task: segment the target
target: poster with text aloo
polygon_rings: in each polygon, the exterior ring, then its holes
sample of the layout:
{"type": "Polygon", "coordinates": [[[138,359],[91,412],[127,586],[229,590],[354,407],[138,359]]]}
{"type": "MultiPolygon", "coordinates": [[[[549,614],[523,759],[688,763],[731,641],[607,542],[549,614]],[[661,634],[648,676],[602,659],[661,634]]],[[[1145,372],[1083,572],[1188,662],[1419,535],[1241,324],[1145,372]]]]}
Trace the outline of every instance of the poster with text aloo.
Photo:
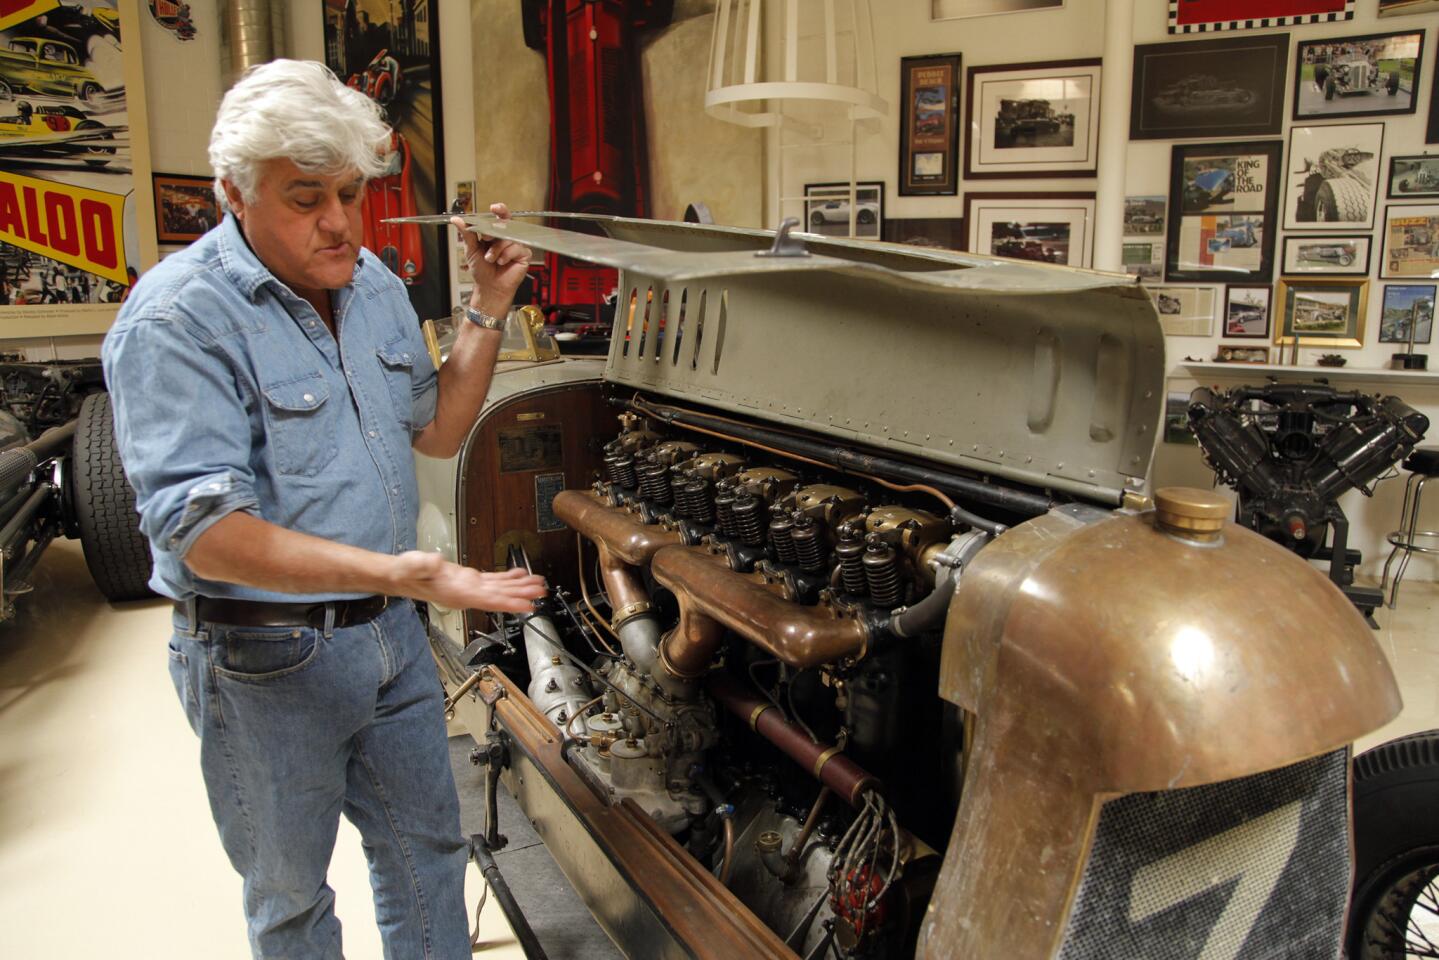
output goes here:
{"type": "Polygon", "coordinates": [[[141,269],[139,217],[150,205],[136,201],[135,183],[149,184],[149,170],[137,170],[137,152],[132,147],[132,119],[128,101],[120,17],[116,2],[43,0],[0,3],[0,330],[6,336],[47,336],[105,330],[141,269]]]}

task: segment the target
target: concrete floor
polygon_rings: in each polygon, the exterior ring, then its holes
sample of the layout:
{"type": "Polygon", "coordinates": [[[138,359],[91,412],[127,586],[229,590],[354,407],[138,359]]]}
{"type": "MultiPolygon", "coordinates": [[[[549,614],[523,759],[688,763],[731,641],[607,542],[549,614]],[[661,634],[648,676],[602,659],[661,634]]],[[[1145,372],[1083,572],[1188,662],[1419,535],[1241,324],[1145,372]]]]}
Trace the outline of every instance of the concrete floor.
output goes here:
{"type": "MultiPolygon", "coordinates": [[[[165,667],[170,607],[159,601],[109,607],[91,584],[78,543],[54,543],[33,575],[35,594],[21,599],[16,619],[0,626],[0,923],[6,956],[58,960],[95,957],[238,960],[249,957],[240,906],[240,882],[225,859],[213,827],[198,769],[196,741],[184,720],[165,667]]],[[[1405,583],[1397,611],[1379,610],[1380,642],[1395,667],[1407,706],[1398,720],[1360,742],[1361,748],[1404,733],[1439,727],[1439,640],[1432,628],[1439,605],[1439,584],[1405,583]]],[[[350,960],[378,960],[381,954],[359,835],[343,820],[330,874],[350,960]]],[[[517,817],[501,812],[502,829],[513,841],[500,862],[507,875],[525,875],[533,892],[519,894],[526,911],[540,926],[545,911],[574,913],[543,849],[529,842],[517,817]]],[[[555,934],[538,930],[554,958],[614,955],[600,936],[578,934],[581,916],[555,934]]],[[[482,917],[482,956],[511,960],[522,956],[492,898],[482,917]]],[[[458,737],[452,743],[467,830],[479,830],[475,799],[479,778],[464,760],[470,743],[458,737]]],[[[472,868],[467,892],[472,905],[481,893],[480,876],[472,868]]]]}

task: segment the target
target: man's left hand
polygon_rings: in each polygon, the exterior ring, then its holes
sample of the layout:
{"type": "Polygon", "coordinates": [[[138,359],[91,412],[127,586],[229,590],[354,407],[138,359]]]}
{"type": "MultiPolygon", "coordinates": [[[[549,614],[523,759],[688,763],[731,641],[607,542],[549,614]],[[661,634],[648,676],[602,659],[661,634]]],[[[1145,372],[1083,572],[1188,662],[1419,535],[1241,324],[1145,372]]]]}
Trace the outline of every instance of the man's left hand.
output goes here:
{"type": "MultiPolygon", "coordinates": [[[[528,247],[516,241],[500,238],[483,238],[478,234],[465,228],[463,219],[456,217],[451,219],[464,241],[466,264],[473,282],[470,307],[496,317],[504,318],[512,305],[515,292],[526,277],[532,252],[528,247]]],[[[505,203],[494,203],[489,210],[501,220],[508,220],[509,212],[505,203]]]]}

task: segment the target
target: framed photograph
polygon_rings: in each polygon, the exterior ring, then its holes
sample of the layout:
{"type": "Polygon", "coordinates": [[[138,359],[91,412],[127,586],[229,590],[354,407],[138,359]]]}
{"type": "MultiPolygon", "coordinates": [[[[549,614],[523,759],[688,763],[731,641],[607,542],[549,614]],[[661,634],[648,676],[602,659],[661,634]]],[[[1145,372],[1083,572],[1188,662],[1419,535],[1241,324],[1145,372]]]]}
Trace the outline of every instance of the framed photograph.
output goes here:
{"type": "Polygon", "coordinates": [[[1170,336],[1212,337],[1216,298],[1216,288],[1207,286],[1149,286],[1146,291],[1154,302],[1164,334],[1170,336]]]}
{"type": "Polygon", "coordinates": [[[1236,285],[1227,287],[1222,337],[1268,339],[1270,332],[1269,320],[1272,290],[1269,285],[1236,285]]]}
{"type": "Polygon", "coordinates": [[[1291,345],[1297,337],[1300,346],[1339,347],[1360,348],[1363,343],[1368,287],[1368,279],[1332,279],[1283,277],[1277,283],[1275,301],[1278,306],[1278,318],[1275,342],[1281,345],[1291,345]]]}
{"type": "Polygon", "coordinates": [[[968,70],[968,119],[970,131],[965,153],[964,172],[965,179],[1090,177],[1097,171],[1100,59],[973,67],[968,70]]]}
{"type": "Polygon", "coordinates": [[[1378,17],[1406,16],[1417,14],[1439,12],[1439,0],[1378,0],[1378,17]]]}
{"type": "Polygon", "coordinates": [[[1066,0],[930,0],[931,10],[931,20],[944,20],[1014,13],[1055,10],[1063,8],[1066,0]]]}
{"type": "Polygon", "coordinates": [[[1355,0],[1169,0],[1169,32],[1185,34],[1227,30],[1237,30],[1342,21],[1352,19],[1355,0]]]}
{"type": "Polygon", "coordinates": [[[962,217],[948,218],[891,218],[884,220],[882,228],[882,240],[922,247],[960,251],[965,250],[966,240],[962,217]]]}
{"type": "Polygon", "coordinates": [[[1122,245],[1122,261],[1125,272],[1138,278],[1142,282],[1152,282],[1162,279],[1164,246],[1159,238],[1125,238],[1122,245]]]}
{"type": "Polygon", "coordinates": [[[1126,196],[1124,216],[1124,233],[1126,237],[1132,237],[1153,235],[1162,236],[1165,232],[1166,197],[1161,196],[1126,196]]]}
{"type": "Polygon", "coordinates": [[[1344,229],[1371,229],[1374,225],[1380,159],[1384,133],[1384,123],[1294,127],[1290,133],[1288,188],[1284,224],[1285,230],[1344,229]]]}
{"type": "Polygon", "coordinates": [[[1167,391],[1166,396],[1163,442],[1197,446],[1197,439],[1189,428],[1188,408],[1190,395],[1188,391],[1167,391]]]}
{"type": "Polygon", "coordinates": [[[1217,348],[1214,360],[1221,363],[1267,364],[1269,359],[1269,348],[1244,345],[1219,344],[1217,348]]]}
{"type": "Polygon", "coordinates": [[[853,237],[863,239],[880,239],[882,235],[884,188],[883,181],[855,183],[853,197],[849,182],[810,184],[805,185],[805,222],[807,230],[820,235],[834,237],[853,237]],[[851,232],[851,213],[853,199],[853,232],[851,232]]]}
{"type": "Polygon", "coordinates": [[[1096,194],[1092,192],[1055,193],[967,193],[964,198],[964,219],[967,230],[967,249],[974,253],[1082,267],[1091,266],[1096,194]]]}
{"type": "Polygon", "coordinates": [[[1409,343],[1411,325],[1415,329],[1414,343],[1419,344],[1430,344],[1432,335],[1432,325],[1436,294],[1436,285],[1387,284],[1385,288],[1381,315],[1379,341],[1383,343],[1409,343]]]}
{"type": "Polygon", "coordinates": [[[1320,274],[1340,276],[1368,276],[1370,263],[1371,237],[1367,235],[1333,236],[1301,236],[1286,236],[1284,240],[1281,270],[1282,274],[1320,274]]]}
{"type": "Polygon", "coordinates": [[[187,244],[197,239],[220,222],[221,216],[214,192],[214,180],[208,177],[154,173],[152,177],[157,225],[157,242],[169,244],[187,244]]]}
{"type": "Polygon", "coordinates": [[[1278,135],[1284,123],[1284,95],[1288,72],[1288,34],[1252,37],[1235,37],[1139,45],[1135,49],[1130,128],[1130,140],[1183,139],[1278,135]]]}
{"type": "Polygon", "coordinates": [[[1268,282],[1273,274],[1274,228],[1277,212],[1281,144],[1280,140],[1173,146],[1165,266],[1165,276],[1168,281],[1268,282]]]}
{"type": "Polygon", "coordinates": [[[1391,199],[1419,199],[1439,197],[1439,156],[1414,155],[1390,157],[1387,197],[1391,199]]]}
{"type": "Polygon", "coordinates": [[[958,185],[957,169],[959,153],[961,54],[949,54],[901,58],[901,101],[903,112],[899,164],[899,195],[956,195],[958,185]]]}
{"type": "Polygon", "coordinates": [[[1413,31],[1298,42],[1295,64],[1294,120],[1408,114],[1416,111],[1422,59],[1424,31],[1413,31]]]}
{"type": "Polygon", "coordinates": [[[1380,276],[1384,279],[1432,279],[1439,276],[1439,204],[1401,206],[1393,205],[1386,206],[1380,276]]]}

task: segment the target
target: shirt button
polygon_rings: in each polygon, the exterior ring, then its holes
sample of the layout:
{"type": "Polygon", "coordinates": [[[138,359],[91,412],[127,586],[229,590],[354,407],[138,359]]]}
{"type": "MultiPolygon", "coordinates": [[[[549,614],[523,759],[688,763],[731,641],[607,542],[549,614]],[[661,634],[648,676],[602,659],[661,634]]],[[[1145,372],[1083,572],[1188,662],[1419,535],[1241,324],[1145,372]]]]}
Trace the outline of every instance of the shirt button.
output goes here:
{"type": "Polygon", "coordinates": [[[391,488],[393,493],[398,494],[401,488],[397,485],[391,488]]]}
{"type": "Polygon", "coordinates": [[[313,394],[305,393],[302,398],[304,402],[310,403],[314,402],[315,398],[313,394]]]}
{"type": "Polygon", "coordinates": [[[367,436],[373,439],[377,436],[377,432],[374,430],[367,431],[367,436]]]}

